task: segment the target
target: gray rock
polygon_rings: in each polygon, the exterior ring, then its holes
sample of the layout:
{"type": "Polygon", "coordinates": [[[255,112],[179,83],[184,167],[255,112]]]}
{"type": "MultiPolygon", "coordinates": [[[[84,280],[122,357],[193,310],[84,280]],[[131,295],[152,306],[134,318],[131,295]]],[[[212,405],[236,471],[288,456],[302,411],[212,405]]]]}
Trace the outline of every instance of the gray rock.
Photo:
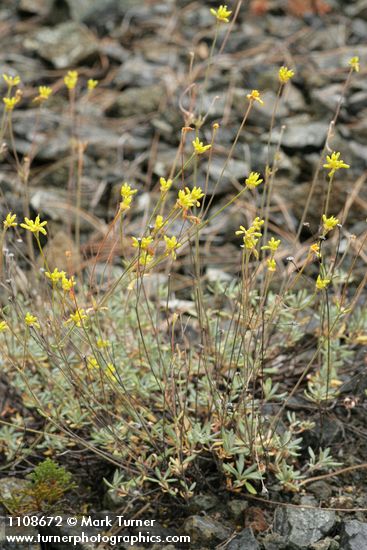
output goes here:
{"type": "Polygon", "coordinates": [[[359,17],[363,19],[367,19],[367,0],[360,0],[355,3],[351,2],[349,6],[347,6],[346,11],[347,14],[351,17],[359,17]]]}
{"type": "Polygon", "coordinates": [[[98,53],[98,44],[94,36],[88,28],[73,21],[59,24],[55,27],[49,27],[43,28],[26,39],[24,44],[26,48],[37,52],[39,56],[53,64],[57,69],[63,69],[77,65],[81,61],[93,57],[98,53]]]}
{"type": "Polygon", "coordinates": [[[359,521],[355,520],[347,521],[343,522],[342,531],[340,545],[343,550],[367,550],[367,523],[363,523],[359,521]]]}
{"type": "MultiPolygon", "coordinates": [[[[236,521],[237,521],[244,518],[244,513],[245,511],[248,507],[248,503],[246,500],[234,499],[230,501],[229,501],[227,506],[230,516],[236,521]]],[[[224,279],[220,277],[220,275],[215,279],[218,280],[227,280],[229,279],[224,279]]],[[[225,277],[230,277],[228,274],[224,273],[225,277]]],[[[214,270],[217,271],[221,271],[219,270],[214,270]]]]}
{"type": "Polygon", "coordinates": [[[153,85],[142,88],[130,88],[120,94],[116,101],[109,110],[109,114],[126,117],[138,115],[142,115],[156,112],[161,102],[164,91],[163,86],[153,85]]]}
{"type": "Polygon", "coordinates": [[[134,55],[124,62],[119,69],[114,80],[118,87],[131,86],[139,87],[148,86],[158,82],[161,75],[162,68],[153,63],[146,62],[140,55],[134,55]]]}
{"type": "Polygon", "coordinates": [[[306,548],[311,544],[316,542],[328,535],[335,525],[337,520],[335,512],[324,510],[300,508],[283,507],[276,510],[274,522],[274,531],[286,537],[287,541],[297,550],[306,548]]]}
{"type": "Polygon", "coordinates": [[[234,159],[230,159],[225,168],[223,175],[221,175],[224,167],[225,160],[221,158],[213,158],[209,168],[209,174],[214,181],[208,190],[210,194],[213,190],[213,188],[216,182],[219,178],[221,176],[221,180],[216,189],[216,193],[224,193],[231,190],[234,191],[235,189],[231,182],[234,181],[239,181],[243,182],[250,172],[249,165],[245,162],[234,159]]]}
{"type": "Polygon", "coordinates": [[[0,494],[3,499],[7,499],[11,497],[13,493],[18,491],[24,489],[28,484],[27,480],[21,479],[12,476],[0,478],[0,494]]]}
{"type": "MultiPolygon", "coordinates": [[[[18,542],[20,543],[6,541],[6,536],[30,536],[37,537],[37,531],[32,527],[10,527],[8,518],[0,517],[0,550],[41,550],[41,546],[37,543],[31,544],[32,543],[18,542]]],[[[0,492],[1,495],[1,489],[0,492]]]]}
{"type": "Polygon", "coordinates": [[[268,535],[266,535],[262,541],[262,544],[264,548],[264,550],[280,550],[284,548],[286,548],[286,541],[285,537],[282,536],[277,533],[271,533],[268,535]]]}
{"type": "Polygon", "coordinates": [[[321,480],[320,481],[316,481],[308,485],[308,491],[312,493],[319,500],[326,500],[330,497],[332,493],[332,489],[330,485],[326,482],[321,480]]]}
{"type": "Polygon", "coordinates": [[[20,0],[19,4],[18,9],[25,12],[35,14],[42,16],[48,15],[51,11],[54,0],[20,0]]]}
{"type": "Polygon", "coordinates": [[[315,101],[315,106],[320,113],[329,112],[334,112],[340,100],[342,88],[342,84],[331,84],[331,85],[324,87],[320,89],[311,89],[311,98],[315,101]]]}
{"type": "Polygon", "coordinates": [[[190,535],[192,544],[202,543],[207,544],[217,544],[227,539],[231,533],[230,529],[219,522],[208,517],[203,517],[198,515],[194,515],[187,518],[184,524],[183,529],[184,533],[190,535]]]}
{"type": "MultiPolygon", "coordinates": [[[[307,116],[299,116],[288,119],[281,143],[283,147],[293,150],[300,150],[309,148],[316,149],[322,148],[325,142],[328,130],[328,123],[319,121],[310,121],[307,116]]],[[[279,130],[275,129],[272,136],[272,143],[277,143],[279,139],[279,130]]]]}
{"type": "Polygon", "coordinates": [[[130,9],[136,7],[136,0],[66,0],[68,5],[71,16],[73,19],[91,24],[95,23],[100,25],[102,17],[102,23],[104,23],[108,15],[118,18],[122,16],[130,9]]]}
{"type": "Polygon", "coordinates": [[[237,535],[227,546],[227,550],[260,550],[260,547],[254,536],[251,528],[246,528],[237,535]]]}
{"type": "MultiPolygon", "coordinates": [[[[197,495],[192,498],[190,502],[190,511],[194,513],[202,512],[203,511],[207,511],[217,506],[218,504],[218,498],[214,495],[207,495],[197,495]]],[[[158,275],[163,275],[162,273],[158,275]]]]}

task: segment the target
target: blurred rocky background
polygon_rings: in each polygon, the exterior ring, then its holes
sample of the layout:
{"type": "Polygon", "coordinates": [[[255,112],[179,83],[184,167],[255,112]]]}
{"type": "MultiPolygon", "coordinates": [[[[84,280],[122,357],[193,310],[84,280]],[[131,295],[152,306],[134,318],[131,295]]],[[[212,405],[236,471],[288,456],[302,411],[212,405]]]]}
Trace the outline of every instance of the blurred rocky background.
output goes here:
{"type": "MultiPolygon", "coordinates": [[[[189,65],[193,54],[195,79],[200,91],[215,27],[209,8],[219,4],[211,1],[159,0],[2,0],[0,8],[0,72],[21,75],[24,96],[12,115],[18,157],[31,154],[30,200],[31,212],[53,221],[54,237],[69,217],[67,191],[72,136],[85,144],[81,202],[83,213],[81,219],[82,245],[92,250],[91,242],[98,242],[116,211],[119,185],[125,180],[137,186],[140,192],[136,210],[131,221],[131,232],[138,234],[160,177],[168,175],[185,122],[189,65]],[[62,78],[70,68],[79,71],[77,117],[70,121],[68,95],[62,78]],[[40,84],[52,85],[54,94],[37,116],[38,109],[32,101],[40,84]],[[84,88],[88,78],[98,79],[100,83],[88,99],[84,88]]],[[[329,143],[330,149],[342,152],[342,157],[352,168],[337,177],[331,205],[332,214],[337,215],[349,200],[348,232],[359,234],[363,231],[367,196],[363,185],[367,164],[367,44],[367,1],[300,2],[296,0],[227,1],[228,8],[238,12],[232,31],[227,37],[228,25],[221,25],[202,110],[209,113],[201,135],[205,142],[210,140],[212,122],[220,124],[214,160],[209,172],[209,193],[212,191],[246,108],[246,93],[253,88],[259,89],[264,97],[265,106],[255,106],[221,183],[216,189],[213,205],[220,205],[238,190],[251,169],[264,173],[267,160],[269,129],[278,86],[277,69],[284,64],[294,69],[297,74],[287,88],[276,117],[270,147],[273,153],[283,131],[272,208],[272,226],[285,238],[297,229],[317,165],[348,74],[348,59],[360,56],[361,71],[354,74],[341,108],[337,124],[329,143]]],[[[233,230],[255,212],[246,199],[237,203],[216,220],[215,226],[207,229],[212,238],[206,250],[208,264],[214,269],[227,261],[233,264],[233,230]]],[[[0,176],[1,210],[22,213],[23,190],[17,174],[13,155],[4,154],[0,176]]],[[[307,218],[303,239],[317,232],[326,180],[324,169],[320,176],[307,218]]]]}

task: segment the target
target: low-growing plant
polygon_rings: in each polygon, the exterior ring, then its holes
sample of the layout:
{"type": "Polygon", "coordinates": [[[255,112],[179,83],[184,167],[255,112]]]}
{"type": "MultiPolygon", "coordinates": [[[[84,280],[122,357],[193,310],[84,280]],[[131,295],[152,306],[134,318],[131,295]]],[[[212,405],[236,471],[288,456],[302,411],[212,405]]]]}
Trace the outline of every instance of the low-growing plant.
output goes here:
{"type": "Polygon", "coordinates": [[[36,466],[31,474],[27,476],[29,480],[25,487],[13,491],[9,497],[3,498],[0,501],[11,514],[24,514],[44,512],[44,513],[60,511],[65,504],[64,495],[76,487],[71,475],[65,468],[57,465],[52,459],[48,458],[36,466]]]}
{"type": "MultiPolygon", "coordinates": [[[[28,290],[23,296],[17,288],[17,261],[5,251],[1,258],[2,286],[10,302],[3,306],[0,327],[6,376],[39,424],[28,429],[29,419],[16,416],[0,429],[0,446],[9,461],[23,452],[14,442],[17,433],[28,432],[37,451],[84,448],[117,467],[112,480],[105,480],[110,491],[122,497],[136,497],[158,492],[186,500],[207,485],[222,483],[230,491],[255,493],[277,483],[283,490],[298,491],[301,481],[317,469],[338,467],[329,449],[310,449],[308,459],[301,434],[313,428],[315,424],[287,408],[298,391],[322,413],[337,398],[343,369],[353,358],[353,349],[339,341],[342,326],[347,339],[360,332],[363,322],[358,300],[365,280],[351,285],[352,267],[343,272],[337,258],[343,227],[332,206],[333,184],[339,170],[349,168],[338,152],[327,150],[332,139],[331,130],[315,176],[316,182],[323,166],[328,174],[320,225],[310,241],[302,242],[271,222],[271,205],[278,167],[280,141],[274,151],[270,146],[276,111],[295,70],[280,66],[278,73],[279,87],[270,130],[267,166],[245,175],[238,192],[219,206],[208,193],[209,170],[220,134],[219,123],[208,125],[208,115],[190,102],[190,110],[185,110],[178,152],[170,173],[160,178],[152,192],[153,205],[138,236],[129,233],[138,187],[124,181],[119,187],[119,203],[102,239],[93,264],[83,270],[70,264],[67,253],[64,265],[51,265],[43,240],[52,224],[26,211],[24,221],[18,225],[16,214],[9,212],[4,221],[1,242],[17,251],[17,241],[10,235],[22,228],[27,236],[28,259],[35,260],[32,235],[43,267],[38,271],[34,262],[28,290]],[[232,237],[239,250],[237,274],[230,282],[207,283],[203,274],[202,239],[214,230],[220,214],[236,205],[243,210],[243,222],[232,237]],[[191,264],[191,283],[184,296],[174,290],[174,272],[182,256],[191,264]],[[113,241],[102,277],[96,268],[105,245],[113,241]],[[148,286],[157,272],[168,276],[152,295],[148,286]],[[115,261],[122,269],[118,277],[105,277],[115,261]],[[206,180],[199,186],[199,165],[202,169],[206,159],[206,180]],[[112,250],[124,251],[114,259],[112,250]],[[303,345],[309,335],[311,346],[303,345]]],[[[47,460],[33,473],[27,495],[30,505],[39,510],[56,502],[72,485],[69,474],[47,460]]],[[[221,184],[251,111],[265,102],[257,89],[244,94],[244,115],[214,188],[221,184]]],[[[8,90],[1,133],[13,143],[12,114],[22,95],[12,91],[19,83],[7,76],[8,90]]],[[[215,36],[201,91],[204,95],[220,30],[232,14],[223,6],[212,12],[216,19],[215,36]]],[[[70,171],[69,190],[75,204],[74,234],[77,247],[80,243],[80,181],[74,182],[75,168],[70,171]]],[[[71,70],[65,77],[73,116],[78,116],[79,73],[71,70]]],[[[21,159],[12,151],[28,198],[29,158],[21,159]]],[[[79,158],[79,170],[85,145],[73,137],[71,158],[79,158]]],[[[367,234],[358,237],[349,265],[356,263],[367,234]]],[[[41,106],[48,100],[53,90],[42,85],[36,98],[41,106]]],[[[358,63],[353,57],[346,81],[348,86],[358,63]]],[[[91,95],[97,83],[88,81],[84,99],[91,95]]]]}

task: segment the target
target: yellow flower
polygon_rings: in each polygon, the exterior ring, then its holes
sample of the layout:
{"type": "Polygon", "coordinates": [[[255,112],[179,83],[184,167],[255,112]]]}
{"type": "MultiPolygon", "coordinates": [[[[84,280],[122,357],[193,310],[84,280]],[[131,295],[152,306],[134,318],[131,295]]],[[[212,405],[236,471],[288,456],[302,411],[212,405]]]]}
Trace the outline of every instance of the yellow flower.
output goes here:
{"type": "Polygon", "coordinates": [[[331,155],[326,157],[327,162],[322,166],[325,168],[330,169],[329,176],[330,178],[334,175],[336,171],[342,168],[348,169],[351,167],[347,164],[345,164],[343,160],[339,158],[341,153],[339,152],[333,152],[331,155]]]}
{"type": "Polygon", "coordinates": [[[217,21],[222,22],[228,23],[229,21],[229,17],[231,14],[233,12],[227,9],[227,5],[220,5],[218,9],[216,10],[212,8],[210,11],[213,16],[216,17],[217,21]]]}
{"type": "Polygon", "coordinates": [[[65,322],[68,323],[73,322],[77,327],[81,327],[84,320],[88,318],[88,317],[85,313],[85,311],[82,307],[81,309],[77,309],[73,314],[70,314],[69,319],[65,322]]]}
{"type": "Polygon", "coordinates": [[[51,94],[52,94],[52,90],[50,87],[46,86],[41,86],[38,88],[39,94],[33,101],[43,102],[44,101],[48,100],[51,94]]]}
{"type": "Polygon", "coordinates": [[[4,321],[0,321],[0,333],[5,331],[8,330],[9,330],[9,328],[6,322],[4,321]]]}
{"type": "Polygon", "coordinates": [[[16,221],[15,223],[16,218],[16,214],[12,214],[10,211],[3,222],[5,230],[6,229],[8,229],[12,227],[16,227],[17,225],[16,221]]]}
{"type": "Polygon", "coordinates": [[[162,215],[157,215],[156,218],[154,226],[154,232],[156,233],[162,228],[164,224],[163,217],[162,215]]]}
{"type": "Polygon", "coordinates": [[[263,220],[258,217],[256,217],[252,222],[252,224],[251,224],[256,230],[260,230],[263,224],[264,224],[264,220],[263,220]]]}
{"type": "Polygon", "coordinates": [[[140,265],[145,266],[147,266],[153,259],[153,255],[148,252],[149,251],[144,250],[140,255],[138,260],[140,265]]]}
{"type": "Polygon", "coordinates": [[[267,260],[267,267],[269,272],[275,272],[276,270],[277,265],[275,259],[273,258],[271,258],[267,260]]]}
{"type": "Polygon", "coordinates": [[[317,290],[321,290],[326,289],[330,282],[330,279],[323,279],[319,274],[316,281],[316,288],[317,290]]]}
{"type": "Polygon", "coordinates": [[[64,78],[64,82],[66,86],[69,90],[73,90],[76,86],[78,79],[78,72],[74,70],[75,71],[68,71],[67,75],[64,78]]]}
{"type": "Polygon", "coordinates": [[[71,278],[67,279],[65,275],[62,278],[61,283],[62,289],[66,292],[71,290],[75,285],[76,284],[73,275],[71,278]]]}
{"type": "Polygon", "coordinates": [[[249,94],[247,94],[247,100],[248,98],[251,102],[256,101],[263,105],[264,103],[260,96],[260,92],[257,90],[251,90],[253,91],[249,94]]]}
{"type": "Polygon", "coordinates": [[[323,226],[325,234],[330,231],[334,229],[335,227],[339,222],[339,220],[333,216],[330,216],[328,219],[324,213],[322,217],[323,226]]]}
{"type": "Polygon", "coordinates": [[[21,98],[21,95],[19,94],[17,95],[16,95],[11,98],[4,97],[3,100],[3,101],[5,105],[5,111],[10,113],[19,102],[21,98]]]}
{"type": "Polygon", "coordinates": [[[268,242],[268,244],[264,246],[261,247],[262,250],[269,250],[273,253],[277,250],[281,242],[281,240],[275,240],[273,236],[268,242]]]}
{"type": "Polygon", "coordinates": [[[251,189],[255,188],[256,187],[263,182],[263,179],[260,179],[260,174],[255,172],[251,172],[248,177],[245,181],[246,186],[251,189]]]}
{"type": "Polygon", "coordinates": [[[351,68],[356,72],[359,72],[360,70],[360,61],[358,56],[355,56],[351,58],[348,63],[351,68]]]}
{"type": "Polygon", "coordinates": [[[178,198],[176,204],[176,205],[184,210],[186,210],[192,207],[193,205],[193,201],[191,195],[191,194],[188,188],[185,188],[185,190],[179,190],[178,194],[178,198]]]}
{"type": "Polygon", "coordinates": [[[87,83],[87,87],[88,91],[90,91],[94,90],[97,86],[99,82],[98,80],[88,79],[87,83]]]}
{"type": "Polygon", "coordinates": [[[234,233],[237,235],[243,235],[243,245],[240,246],[254,253],[254,254],[258,259],[258,253],[255,247],[256,247],[258,241],[262,234],[260,230],[262,225],[264,224],[264,220],[262,220],[257,216],[253,221],[250,227],[247,230],[244,226],[240,226],[239,230],[234,233]]]}
{"type": "Polygon", "coordinates": [[[130,185],[126,182],[122,184],[120,191],[120,193],[123,199],[132,197],[133,195],[137,193],[137,189],[132,189],[130,185]]]}
{"type": "Polygon", "coordinates": [[[192,200],[194,201],[194,205],[196,205],[197,207],[201,207],[200,206],[199,198],[200,200],[204,195],[201,188],[199,187],[194,187],[190,192],[192,200]]]}
{"type": "Polygon", "coordinates": [[[120,211],[124,211],[130,209],[130,206],[132,201],[132,197],[125,197],[123,201],[120,202],[120,211]]]}
{"type": "Polygon", "coordinates": [[[185,189],[178,192],[178,198],[176,204],[176,206],[186,210],[195,206],[199,207],[200,205],[199,199],[204,196],[200,187],[195,187],[191,190],[186,186],[185,189]]]}
{"type": "Polygon", "coordinates": [[[2,75],[2,76],[5,82],[8,84],[9,88],[11,88],[20,84],[21,80],[19,76],[12,77],[12,76],[5,74],[2,75]]]}
{"type": "Polygon", "coordinates": [[[24,320],[27,326],[40,328],[37,317],[28,312],[27,313],[25,316],[24,320]]]}
{"type": "Polygon", "coordinates": [[[51,280],[53,284],[57,284],[57,282],[61,279],[65,278],[65,272],[63,271],[59,272],[58,268],[55,268],[53,272],[45,272],[45,276],[51,280]]]}
{"type": "Polygon", "coordinates": [[[170,188],[172,184],[172,179],[170,179],[166,180],[165,178],[161,177],[160,180],[160,191],[163,193],[167,193],[170,188]]]}
{"type": "Polygon", "coordinates": [[[286,84],[294,75],[295,74],[294,71],[285,66],[283,66],[279,69],[278,76],[281,83],[282,84],[286,84]]]}
{"type": "Polygon", "coordinates": [[[130,185],[126,182],[122,184],[120,191],[121,195],[123,199],[120,203],[120,211],[124,211],[129,210],[132,202],[133,195],[137,193],[137,189],[132,189],[130,185]]]}
{"type": "Polygon", "coordinates": [[[310,252],[315,254],[316,256],[320,256],[320,247],[318,243],[315,243],[310,246],[310,252]]]}
{"type": "Polygon", "coordinates": [[[204,145],[203,142],[200,141],[198,137],[197,136],[193,142],[192,140],[192,144],[194,148],[196,154],[198,155],[202,154],[211,148],[211,144],[204,145]]]}
{"type": "Polygon", "coordinates": [[[88,370],[89,369],[99,369],[100,367],[98,363],[96,358],[92,356],[88,356],[86,361],[88,370]]]}
{"type": "Polygon", "coordinates": [[[167,255],[171,254],[173,259],[176,259],[176,249],[180,247],[182,245],[181,244],[177,242],[177,240],[175,236],[169,237],[164,235],[164,239],[166,244],[166,253],[167,255]]]}
{"type": "Polygon", "coordinates": [[[40,222],[40,218],[38,214],[36,218],[34,221],[29,219],[25,217],[25,223],[20,224],[20,226],[30,231],[36,235],[37,238],[40,232],[45,235],[47,234],[46,229],[45,231],[44,227],[47,223],[47,221],[40,222]]]}
{"type": "Polygon", "coordinates": [[[143,250],[147,250],[153,241],[153,237],[151,236],[147,236],[149,237],[144,237],[140,238],[132,237],[133,244],[132,245],[133,247],[142,249],[143,250]]]}
{"type": "Polygon", "coordinates": [[[116,375],[115,377],[116,370],[114,366],[110,363],[109,362],[104,370],[104,372],[107,378],[108,378],[112,381],[116,381],[116,375]]]}
{"type": "Polygon", "coordinates": [[[97,342],[97,347],[100,349],[106,348],[111,345],[109,340],[105,340],[101,338],[98,338],[96,344],[97,342]]]}

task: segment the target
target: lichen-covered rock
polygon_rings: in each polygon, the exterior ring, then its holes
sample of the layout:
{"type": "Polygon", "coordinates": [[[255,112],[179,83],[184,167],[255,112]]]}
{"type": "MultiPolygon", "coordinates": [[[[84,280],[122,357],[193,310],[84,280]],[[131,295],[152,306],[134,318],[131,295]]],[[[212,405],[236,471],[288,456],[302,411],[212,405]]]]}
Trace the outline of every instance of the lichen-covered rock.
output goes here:
{"type": "Polygon", "coordinates": [[[295,549],[299,550],[308,548],[312,544],[318,541],[330,533],[336,524],[337,518],[335,512],[326,510],[311,509],[301,508],[285,507],[276,509],[274,524],[274,531],[286,537],[288,543],[292,545],[295,549]]]}
{"type": "Polygon", "coordinates": [[[359,521],[354,520],[344,522],[342,528],[341,545],[340,547],[344,550],[367,550],[367,523],[363,523],[359,521]]]}
{"type": "Polygon", "coordinates": [[[187,517],[183,527],[184,532],[191,537],[191,543],[196,544],[200,543],[207,544],[212,544],[214,545],[224,541],[230,536],[231,530],[218,521],[208,517],[204,517],[197,515],[187,517]]]}
{"type": "Polygon", "coordinates": [[[251,528],[246,528],[237,535],[227,546],[227,550],[258,550],[261,548],[255,538],[251,528]]]}

